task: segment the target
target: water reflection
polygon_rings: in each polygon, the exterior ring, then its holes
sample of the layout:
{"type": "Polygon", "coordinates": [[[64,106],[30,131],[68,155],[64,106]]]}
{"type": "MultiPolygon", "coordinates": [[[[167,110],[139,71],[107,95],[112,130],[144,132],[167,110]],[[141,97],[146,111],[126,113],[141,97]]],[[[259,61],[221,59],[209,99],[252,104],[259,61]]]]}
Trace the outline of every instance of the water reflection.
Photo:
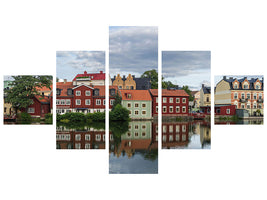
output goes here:
{"type": "Polygon", "coordinates": [[[88,125],[84,124],[73,124],[71,125],[57,124],[56,141],[56,148],[59,149],[105,149],[105,124],[103,123],[94,123],[93,125],[91,124],[88,125]]]}
{"type": "Polygon", "coordinates": [[[215,124],[218,125],[216,124],[227,125],[239,124],[250,125],[262,125],[263,123],[263,118],[259,118],[261,119],[246,119],[234,121],[230,121],[215,119],[215,124]]]}
{"type": "Polygon", "coordinates": [[[110,155],[109,156],[109,173],[126,173],[135,174],[133,173],[145,174],[158,173],[158,149],[157,138],[156,134],[152,129],[152,121],[131,121],[133,122],[115,123],[110,123],[109,148],[110,155]]]}
{"type": "MultiPolygon", "coordinates": [[[[185,122],[162,122],[162,148],[165,149],[201,149],[205,148],[206,149],[210,149],[211,147],[210,145],[211,139],[210,122],[207,122],[203,120],[199,120],[201,121],[185,122]]],[[[156,130],[157,128],[157,124],[155,128],[156,130]]]]}

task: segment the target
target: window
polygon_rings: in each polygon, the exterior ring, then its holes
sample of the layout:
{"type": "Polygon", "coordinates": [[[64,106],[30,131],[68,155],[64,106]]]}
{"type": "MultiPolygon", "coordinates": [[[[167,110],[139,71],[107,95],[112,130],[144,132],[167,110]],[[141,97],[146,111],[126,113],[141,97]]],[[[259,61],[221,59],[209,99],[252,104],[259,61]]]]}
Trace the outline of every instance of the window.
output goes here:
{"type": "Polygon", "coordinates": [[[247,104],[247,109],[250,109],[250,104],[247,104]]]}
{"type": "Polygon", "coordinates": [[[182,101],[182,103],[186,103],[186,98],[183,98],[182,101]]]}
{"type": "Polygon", "coordinates": [[[256,89],[260,89],[260,85],[258,83],[256,86],[256,89]]]}
{"type": "Polygon", "coordinates": [[[258,108],[261,109],[262,109],[262,104],[258,104],[258,108]]]}
{"type": "Polygon", "coordinates": [[[113,99],[110,100],[110,105],[113,105],[115,100],[113,99]]]}
{"type": "Polygon", "coordinates": [[[102,140],[101,139],[101,134],[96,134],[95,136],[95,140],[98,141],[102,140]]]}
{"type": "Polygon", "coordinates": [[[131,103],[127,103],[127,107],[130,108],[131,108],[131,103]]]}
{"type": "Polygon", "coordinates": [[[139,104],[137,103],[134,104],[136,109],[137,108],[139,107],[139,104]]]}
{"type": "Polygon", "coordinates": [[[138,131],[137,133],[136,131],[134,134],[135,137],[138,137],[139,135],[138,131]]]}
{"type": "Polygon", "coordinates": [[[134,128],[135,129],[137,130],[139,127],[138,125],[135,125],[134,128]]]}
{"type": "Polygon", "coordinates": [[[166,106],[163,106],[163,113],[166,113],[167,111],[167,110],[166,106]]]}
{"type": "Polygon", "coordinates": [[[76,105],[81,105],[81,100],[80,99],[76,99],[76,105]]]}
{"type": "Polygon", "coordinates": [[[85,94],[86,96],[90,96],[91,95],[91,91],[90,90],[86,90],[85,94]]]}
{"type": "Polygon", "coordinates": [[[132,96],[129,92],[127,95],[128,100],[129,98],[130,100],[132,96]]]}
{"type": "Polygon", "coordinates": [[[182,132],[186,132],[186,125],[182,125],[182,132]]]}
{"type": "Polygon", "coordinates": [[[180,135],[178,134],[176,134],[176,141],[179,141],[180,139],[180,135]]]}
{"type": "Polygon", "coordinates": [[[176,103],[180,103],[180,98],[176,98],[176,103]]]}
{"type": "Polygon", "coordinates": [[[122,86],[119,86],[119,89],[122,89],[122,86]]]}
{"type": "Polygon", "coordinates": [[[66,100],[62,99],[61,98],[60,105],[65,105],[65,101],[66,100]]]}
{"type": "Polygon", "coordinates": [[[90,149],[90,143],[85,143],[85,149],[90,149]]]}
{"type": "Polygon", "coordinates": [[[77,90],[76,92],[76,96],[81,96],[81,91],[77,90]]]}
{"type": "Polygon", "coordinates": [[[173,125],[169,125],[169,132],[172,133],[173,133],[173,125]]]}
{"type": "Polygon", "coordinates": [[[146,136],[146,132],[142,132],[142,137],[145,137],[146,136]]]}
{"type": "Polygon", "coordinates": [[[169,140],[170,142],[173,141],[173,135],[169,135],[169,140]]]}
{"type": "Polygon", "coordinates": [[[258,99],[257,98],[257,94],[255,92],[253,95],[254,100],[258,99]]]}
{"type": "Polygon", "coordinates": [[[257,108],[257,104],[255,102],[253,105],[254,110],[255,109],[257,108]]]}
{"type": "Polygon", "coordinates": [[[244,83],[243,87],[245,88],[243,89],[248,89],[248,84],[246,83],[244,83]]]}
{"type": "Polygon", "coordinates": [[[209,102],[209,97],[206,97],[206,102],[209,102]]]}
{"type": "Polygon", "coordinates": [[[158,113],[158,106],[156,106],[156,113],[158,113]]]}
{"type": "Polygon", "coordinates": [[[259,93],[259,99],[262,99],[262,93],[259,93]]]}
{"type": "Polygon", "coordinates": [[[173,98],[169,98],[169,103],[173,103],[173,98]]]}
{"type": "Polygon", "coordinates": [[[230,109],[227,109],[226,112],[228,114],[230,114],[230,109]]]}
{"type": "Polygon", "coordinates": [[[250,93],[247,93],[247,98],[250,99],[250,93]]]}
{"type": "Polygon", "coordinates": [[[133,114],[132,113],[130,109],[129,111],[129,115],[133,114]]]}
{"type": "Polygon", "coordinates": [[[61,93],[61,89],[58,89],[57,87],[56,91],[56,95],[60,95],[61,93]]]}
{"type": "Polygon", "coordinates": [[[244,109],[245,109],[245,105],[243,104],[241,104],[241,108],[244,109]]]}
{"type": "Polygon", "coordinates": [[[96,105],[101,105],[101,99],[96,99],[96,105]]]}
{"type": "Polygon", "coordinates": [[[186,111],[186,106],[183,106],[182,108],[182,112],[185,113],[186,111]]]}
{"type": "Polygon", "coordinates": [[[90,105],[90,99],[86,99],[85,101],[85,105],[90,105]]]}
{"type": "Polygon", "coordinates": [[[169,112],[172,113],[173,111],[173,106],[170,106],[169,108],[169,112]]]}
{"type": "Polygon", "coordinates": [[[94,96],[99,96],[99,89],[95,89],[94,92],[94,96]]]}
{"type": "Polygon", "coordinates": [[[110,94],[111,96],[115,96],[115,89],[110,89],[110,94]]]}
{"type": "Polygon", "coordinates": [[[86,141],[90,141],[90,134],[85,134],[85,139],[86,141]]]}
{"type": "Polygon", "coordinates": [[[80,141],[81,139],[81,135],[80,134],[76,134],[75,137],[75,138],[76,141],[80,141]]]}
{"type": "Polygon", "coordinates": [[[146,108],[146,104],[144,103],[142,103],[142,108],[146,108]]]}
{"type": "Polygon", "coordinates": [[[70,99],[66,99],[66,105],[70,105],[71,103],[70,99]]]}
{"type": "Polygon", "coordinates": [[[237,99],[238,97],[238,93],[234,93],[234,99],[237,99]]]}
{"type": "Polygon", "coordinates": [[[134,111],[135,115],[138,115],[140,113],[138,112],[140,111],[136,110],[134,111]]]}
{"type": "Polygon", "coordinates": [[[35,113],[35,108],[28,108],[28,113],[35,113]]]}
{"type": "Polygon", "coordinates": [[[182,141],[186,141],[186,134],[182,134],[182,141]]]}
{"type": "Polygon", "coordinates": [[[158,103],[158,97],[156,97],[156,103],[158,103]]]}
{"type": "Polygon", "coordinates": [[[142,125],[142,129],[146,129],[146,125],[142,125]]]}
{"type": "Polygon", "coordinates": [[[73,93],[72,89],[70,88],[68,89],[67,90],[67,95],[72,95],[73,93]]]}
{"type": "Polygon", "coordinates": [[[81,144],[79,143],[75,143],[75,149],[80,149],[81,148],[81,144]]]}
{"type": "Polygon", "coordinates": [[[218,108],[217,110],[216,108],[216,113],[219,114],[220,114],[220,108],[218,108]]]}
{"type": "Polygon", "coordinates": [[[242,100],[243,99],[245,99],[245,94],[243,92],[241,95],[242,100]]]}
{"type": "Polygon", "coordinates": [[[56,101],[56,105],[59,105],[60,104],[60,100],[57,99],[56,101]]]}
{"type": "Polygon", "coordinates": [[[155,130],[156,128],[156,133],[158,133],[158,126],[156,124],[155,130]]]}
{"type": "Polygon", "coordinates": [[[103,101],[103,105],[105,105],[105,98],[103,101]]]}
{"type": "Polygon", "coordinates": [[[167,132],[167,128],[166,125],[163,125],[163,133],[166,133],[167,132]]]}
{"type": "Polygon", "coordinates": [[[165,96],[163,99],[163,103],[166,103],[167,102],[167,98],[165,96]]]}
{"type": "Polygon", "coordinates": [[[179,133],[180,131],[180,125],[176,125],[176,133],[179,133]]]}
{"type": "Polygon", "coordinates": [[[176,106],[176,113],[180,113],[180,107],[178,106],[176,106]]]}
{"type": "Polygon", "coordinates": [[[146,115],[146,111],[144,109],[142,112],[142,115],[146,115]]]}

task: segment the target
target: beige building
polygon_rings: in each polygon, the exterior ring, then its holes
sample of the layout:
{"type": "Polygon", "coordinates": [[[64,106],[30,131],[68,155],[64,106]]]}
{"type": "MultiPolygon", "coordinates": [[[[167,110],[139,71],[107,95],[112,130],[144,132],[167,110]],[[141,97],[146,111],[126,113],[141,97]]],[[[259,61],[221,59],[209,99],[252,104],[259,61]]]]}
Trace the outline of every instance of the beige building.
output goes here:
{"type": "Polygon", "coordinates": [[[194,108],[199,108],[200,106],[200,91],[192,91],[191,93],[194,97],[194,108]]]}
{"type": "Polygon", "coordinates": [[[235,105],[237,109],[244,109],[248,110],[249,114],[252,115],[256,115],[257,113],[264,114],[264,90],[263,92],[264,86],[264,82],[262,77],[261,81],[259,78],[251,78],[249,81],[246,76],[245,78],[239,79],[231,77],[227,79],[225,75],[222,80],[218,83],[217,84],[215,90],[215,105],[235,105]]]}
{"type": "Polygon", "coordinates": [[[120,90],[121,89],[131,89],[135,90],[136,88],[136,83],[131,74],[130,73],[126,79],[125,80],[125,76],[123,76],[123,79],[120,75],[119,73],[115,78],[112,84],[114,86],[118,86],[120,90]]]}
{"type": "Polygon", "coordinates": [[[202,83],[202,87],[200,91],[200,106],[211,106],[211,88],[206,86],[203,84],[202,83]]]}

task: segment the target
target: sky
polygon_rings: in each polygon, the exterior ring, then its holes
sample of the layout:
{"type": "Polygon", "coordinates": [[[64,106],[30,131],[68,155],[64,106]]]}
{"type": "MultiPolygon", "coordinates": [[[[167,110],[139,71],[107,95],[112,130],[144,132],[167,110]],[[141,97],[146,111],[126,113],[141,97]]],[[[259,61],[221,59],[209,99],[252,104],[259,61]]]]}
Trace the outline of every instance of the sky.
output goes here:
{"type": "Polygon", "coordinates": [[[210,55],[210,51],[162,51],[162,76],[164,77],[164,81],[170,81],[174,84],[179,85],[177,86],[181,87],[186,84],[192,90],[200,90],[203,83],[204,84],[210,87],[211,74],[210,59],[211,61],[210,55]]]}
{"type": "Polygon", "coordinates": [[[220,76],[214,76],[214,80],[215,84],[214,86],[216,87],[217,83],[221,81],[223,78],[223,76],[226,76],[227,80],[228,79],[231,77],[239,79],[246,77],[247,77],[248,81],[249,80],[252,78],[259,78],[261,80],[263,77],[263,75],[224,75],[220,76]]]}
{"type": "Polygon", "coordinates": [[[151,26],[137,26],[139,27],[131,26],[127,26],[123,27],[119,26],[110,26],[109,29],[109,67],[110,74],[112,78],[119,73],[120,75],[124,75],[128,76],[129,72],[137,77],[139,77],[146,71],[154,69],[158,70],[158,28],[151,26]]]}
{"type": "Polygon", "coordinates": [[[74,77],[78,74],[84,73],[85,70],[89,73],[98,73],[101,71],[105,72],[105,52],[103,51],[57,51],[56,56],[56,64],[57,70],[56,74],[59,79],[67,79],[67,81],[72,81],[74,77]]]}

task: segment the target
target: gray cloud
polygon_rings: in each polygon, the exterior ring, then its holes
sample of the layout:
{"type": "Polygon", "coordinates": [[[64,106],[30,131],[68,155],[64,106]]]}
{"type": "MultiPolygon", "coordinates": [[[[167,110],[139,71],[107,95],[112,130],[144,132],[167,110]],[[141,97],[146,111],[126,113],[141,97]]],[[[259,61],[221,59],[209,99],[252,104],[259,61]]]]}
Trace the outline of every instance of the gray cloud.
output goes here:
{"type": "Polygon", "coordinates": [[[210,51],[163,51],[162,56],[162,73],[164,77],[176,77],[187,76],[191,74],[207,73],[206,72],[206,71],[210,71],[210,51]]]}
{"type": "Polygon", "coordinates": [[[109,53],[110,73],[113,74],[123,71],[130,72],[137,74],[141,74],[145,71],[158,68],[158,34],[157,27],[110,27],[109,42],[109,53]]]}

